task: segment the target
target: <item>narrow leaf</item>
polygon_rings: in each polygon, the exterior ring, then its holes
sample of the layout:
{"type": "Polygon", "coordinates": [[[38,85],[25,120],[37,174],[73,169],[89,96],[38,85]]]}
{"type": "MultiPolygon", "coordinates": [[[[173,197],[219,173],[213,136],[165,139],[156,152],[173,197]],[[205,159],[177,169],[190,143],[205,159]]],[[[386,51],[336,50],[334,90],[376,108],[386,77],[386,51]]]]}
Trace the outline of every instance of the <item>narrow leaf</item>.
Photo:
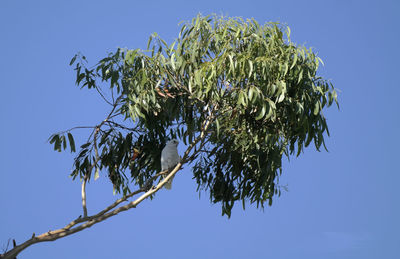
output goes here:
{"type": "Polygon", "coordinates": [[[220,129],[220,125],[218,119],[216,119],[216,123],[217,133],[217,138],[219,135],[220,129]]]}
{"type": "Polygon", "coordinates": [[[71,60],[69,64],[71,66],[75,61],[77,57],[77,55],[75,55],[71,60]]]}
{"type": "Polygon", "coordinates": [[[71,151],[71,152],[75,152],[75,150],[76,152],[74,139],[71,133],[68,133],[68,137],[70,145],[71,151]]]}

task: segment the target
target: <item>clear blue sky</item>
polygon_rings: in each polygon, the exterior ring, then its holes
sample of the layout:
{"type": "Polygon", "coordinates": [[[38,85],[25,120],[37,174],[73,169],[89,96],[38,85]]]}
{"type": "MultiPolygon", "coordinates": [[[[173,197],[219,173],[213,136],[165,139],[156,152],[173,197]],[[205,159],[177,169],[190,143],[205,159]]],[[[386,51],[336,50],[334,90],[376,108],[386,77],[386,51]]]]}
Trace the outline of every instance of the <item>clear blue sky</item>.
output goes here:
{"type": "MultiPolygon", "coordinates": [[[[29,248],[17,258],[193,258],[343,258],[399,258],[400,206],[399,185],[400,181],[399,156],[400,109],[398,104],[400,93],[399,77],[400,5],[398,1],[265,1],[207,1],[36,1],[0,0],[0,113],[1,117],[0,138],[0,249],[4,248],[9,238],[15,238],[19,244],[34,233],[38,234],[60,227],[81,214],[80,197],[80,184],[68,178],[73,158],[71,154],[54,152],[46,140],[52,133],[78,125],[95,125],[105,116],[107,107],[93,91],[80,90],[74,85],[75,73],[68,65],[72,56],[80,50],[93,63],[118,47],[144,48],[150,34],[156,32],[169,42],[177,35],[180,21],[190,19],[198,13],[207,14],[214,13],[255,19],[261,23],[269,21],[279,21],[291,26],[293,41],[313,48],[326,63],[319,73],[331,80],[340,91],[341,111],[332,108],[326,112],[331,133],[327,143],[330,152],[318,152],[310,147],[301,157],[285,162],[281,182],[290,188],[271,206],[262,211],[250,206],[244,212],[239,206],[235,208],[231,220],[221,216],[220,205],[211,205],[206,194],[199,199],[189,167],[176,177],[172,191],[161,191],[153,201],[145,201],[136,209],[130,210],[82,232],[50,243],[40,243],[29,248]]],[[[94,213],[116,198],[105,176],[88,186],[88,211],[94,213]]]]}

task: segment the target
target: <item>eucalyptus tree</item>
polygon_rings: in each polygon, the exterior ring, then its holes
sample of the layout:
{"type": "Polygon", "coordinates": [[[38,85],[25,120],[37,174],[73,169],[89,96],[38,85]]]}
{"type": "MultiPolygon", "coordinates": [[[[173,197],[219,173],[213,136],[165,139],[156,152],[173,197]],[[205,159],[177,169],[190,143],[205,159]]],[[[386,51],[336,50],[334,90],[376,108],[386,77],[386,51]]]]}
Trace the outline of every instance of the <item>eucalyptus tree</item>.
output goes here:
{"type": "MultiPolygon", "coordinates": [[[[80,54],[75,55],[70,62],[76,72],[76,82],[80,87],[95,90],[110,106],[109,114],[99,124],[92,127],[87,143],[81,144],[73,164],[72,178],[82,180],[82,215],[62,228],[35,236],[2,255],[3,258],[12,258],[32,244],[45,241],[51,241],[80,231],[119,213],[135,207],[146,198],[151,197],[186,164],[190,166],[198,191],[208,192],[211,202],[220,204],[224,215],[230,217],[233,206],[239,201],[245,209],[245,204],[254,204],[258,207],[272,204],[273,199],[281,194],[278,179],[282,172],[282,159],[293,155],[298,156],[313,142],[317,150],[325,148],[324,137],[330,133],[322,110],[334,103],[338,105],[336,92],[332,84],[318,75],[317,70],[322,61],[312,50],[292,43],[290,39],[290,29],[277,23],[268,23],[261,25],[254,20],[197,15],[192,21],[183,24],[176,40],[170,45],[154,33],[150,38],[146,50],[134,49],[118,49],[101,60],[94,66],[88,67],[86,57],[80,54]],[[112,184],[114,192],[122,194],[120,198],[100,212],[89,215],[86,202],[86,183],[101,174],[107,176],[112,184]],[[160,154],[165,143],[174,137],[185,143],[186,149],[180,161],[173,170],[160,172],[160,154]]],[[[76,149],[72,129],[52,135],[49,139],[55,150],[62,151],[69,146],[73,153],[76,149]]]]}

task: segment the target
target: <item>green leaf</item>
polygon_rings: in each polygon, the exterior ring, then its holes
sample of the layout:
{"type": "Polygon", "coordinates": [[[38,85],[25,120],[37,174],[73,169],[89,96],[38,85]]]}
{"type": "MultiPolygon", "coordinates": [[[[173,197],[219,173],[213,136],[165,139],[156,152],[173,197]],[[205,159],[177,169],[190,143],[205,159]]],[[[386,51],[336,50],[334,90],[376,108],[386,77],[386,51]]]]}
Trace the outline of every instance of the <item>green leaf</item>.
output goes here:
{"type": "Polygon", "coordinates": [[[75,55],[71,60],[69,64],[71,66],[75,61],[77,57],[77,55],[75,55]]]}
{"type": "Polygon", "coordinates": [[[285,96],[286,95],[282,92],[277,100],[278,103],[282,102],[284,100],[285,96]]]}
{"type": "Polygon", "coordinates": [[[202,85],[202,81],[201,72],[200,70],[196,70],[194,73],[195,79],[196,84],[200,86],[202,85]]]}
{"type": "Polygon", "coordinates": [[[67,145],[66,139],[64,135],[62,135],[61,137],[61,141],[63,146],[64,151],[66,149],[67,145]]]}
{"type": "Polygon", "coordinates": [[[164,41],[166,40],[164,40],[160,38],[160,39],[163,44],[165,48],[168,48],[168,44],[164,41]]]}
{"type": "Polygon", "coordinates": [[[243,92],[241,90],[239,93],[237,104],[243,104],[241,105],[246,106],[245,97],[243,92]]]}
{"type": "Polygon", "coordinates": [[[133,105],[134,111],[135,109],[136,114],[144,119],[146,119],[145,115],[141,112],[139,107],[136,105],[134,107],[133,105]]]}
{"type": "Polygon", "coordinates": [[[171,56],[170,60],[172,68],[174,69],[172,70],[176,70],[175,63],[175,54],[174,52],[171,56]]]}
{"type": "MultiPolygon", "coordinates": [[[[248,60],[249,66],[250,68],[248,76],[250,78],[252,74],[253,70],[253,64],[251,60],[248,60]]],[[[250,97],[249,99],[251,99],[250,97]]]]}
{"type": "Polygon", "coordinates": [[[298,58],[297,52],[296,54],[295,52],[292,64],[290,68],[291,69],[295,66],[298,58]]]}
{"type": "Polygon", "coordinates": [[[192,80],[190,78],[188,84],[188,89],[190,94],[193,94],[192,84],[192,80]]]}
{"type": "Polygon", "coordinates": [[[81,145],[81,149],[84,149],[90,146],[91,144],[89,141],[88,143],[84,143],[86,144],[81,145]]]}
{"type": "Polygon", "coordinates": [[[324,63],[322,59],[318,57],[316,58],[320,61],[318,62],[321,62],[324,67],[324,63]]]}
{"type": "Polygon", "coordinates": [[[219,136],[220,128],[220,124],[218,119],[215,120],[216,124],[217,132],[217,138],[219,136]]]}
{"type": "Polygon", "coordinates": [[[59,135],[57,134],[53,134],[55,135],[50,136],[49,141],[50,139],[49,143],[52,144],[59,138],[59,135]]]}
{"type": "Polygon", "coordinates": [[[253,101],[253,97],[254,91],[252,87],[250,87],[248,91],[248,99],[252,102],[253,101]]]}
{"type": "Polygon", "coordinates": [[[174,51],[174,47],[176,43],[176,41],[175,41],[169,46],[170,54],[174,51]]]}
{"type": "Polygon", "coordinates": [[[274,109],[275,111],[276,109],[275,103],[270,100],[268,102],[269,105],[268,109],[268,113],[265,117],[265,119],[269,119],[274,113],[274,109]]]}
{"type": "Polygon", "coordinates": [[[315,115],[317,115],[319,113],[320,107],[320,102],[318,101],[316,102],[315,103],[313,113],[315,115]]]}
{"type": "Polygon", "coordinates": [[[59,152],[61,152],[61,141],[59,136],[57,134],[56,140],[55,138],[54,149],[55,150],[59,152]]]}
{"type": "Polygon", "coordinates": [[[147,49],[149,49],[151,43],[153,38],[153,36],[152,34],[149,38],[147,45],[147,49]]]}
{"type": "Polygon", "coordinates": [[[263,118],[266,112],[266,105],[267,104],[263,103],[262,108],[259,114],[256,116],[255,120],[259,120],[263,118]]]}
{"type": "Polygon", "coordinates": [[[75,148],[75,144],[74,139],[71,133],[68,133],[68,137],[70,145],[71,152],[75,152],[76,151],[75,148]]]}
{"type": "Polygon", "coordinates": [[[234,65],[233,59],[231,55],[228,55],[230,63],[230,71],[234,71],[235,68],[234,65]]]}
{"type": "Polygon", "coordinates": [[[288,65],[285,63],[284,65],[283,63],[284,69],[284,75],[285,77],[289,69],[288,65]]]}
{"type": "Polygon", "coordinates": [[[279,84],[279,90],[278,92],[280,93],[277,100],[278,103],[282,102],[284,100],[286,93],[286,83],[283,81],[279,81],[278,86],[279,84]]]}
{"type": "Polygon", "coordinates": [[[289,26],[285,27],[287,28],[287,36],[290,42],[290,40],[291,30],[289,26]]]}
{"type": "Polygon", "coordinates": [[[300,83],[301,79],[302,81],[303,75],[303,70],[300,70],[300,72],[298,78],[297,83],[300,83]]]}

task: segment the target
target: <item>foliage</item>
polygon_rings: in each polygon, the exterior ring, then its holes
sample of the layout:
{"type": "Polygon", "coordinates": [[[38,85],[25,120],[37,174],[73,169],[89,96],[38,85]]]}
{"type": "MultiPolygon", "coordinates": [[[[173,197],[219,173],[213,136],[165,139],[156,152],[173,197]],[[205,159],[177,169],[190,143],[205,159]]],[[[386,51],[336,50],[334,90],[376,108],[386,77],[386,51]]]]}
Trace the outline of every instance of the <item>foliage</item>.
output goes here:
{"type": "MultiPolygon", "coordinates": [[[[127,194],[132,184],[142,186],[160,171],[160,153],[168,138],[177,138],[189,146],[195,138],[202,136],[187,162],[192,164],[193,177],[198,185],[198,191],[204,190],[209,192],[211,201],[222,205],[222,214],[231,215],[231,210],[236,201],[255,203],[262,208],[266,201],[271,206],[273,196],[280,193],[277,183],[282,170],[282,156],[298,155],[313,141],[317,150],[324,146],[324,133],[330,135],[322,109],[338,102],[336,92],[331,83],[316,75],[321,61],[312,50],[293,44],[290,40],[290,29],[283,30],[282,26],[276,23],[258,24],[254,19],[245,21],[241,19],[199,15],[191,21],[182,25],[178,38],[170,45],[155,34],[150,37],[146,51],[120,49],[101,60],[92,68],[86,68],[86,58],[78,53],[71,61],[71,65],[75,64],[76,82],[79,86],[97,90],[112,107],[110,114],[102,123],[94,127],[88,142],[82,145],[74,163],[74,170],[70,176],[89,179],[100,172],[106,172],[112,183],[115,191],[127,194]],[[103,95],[104,89],[109,89],[113,93],[111,102],[103,95]]],[[[70,130],[52,136],[50,141],[58,151],[66,148],[68,139],[73,152],[75,145],[70,130]]]]}

